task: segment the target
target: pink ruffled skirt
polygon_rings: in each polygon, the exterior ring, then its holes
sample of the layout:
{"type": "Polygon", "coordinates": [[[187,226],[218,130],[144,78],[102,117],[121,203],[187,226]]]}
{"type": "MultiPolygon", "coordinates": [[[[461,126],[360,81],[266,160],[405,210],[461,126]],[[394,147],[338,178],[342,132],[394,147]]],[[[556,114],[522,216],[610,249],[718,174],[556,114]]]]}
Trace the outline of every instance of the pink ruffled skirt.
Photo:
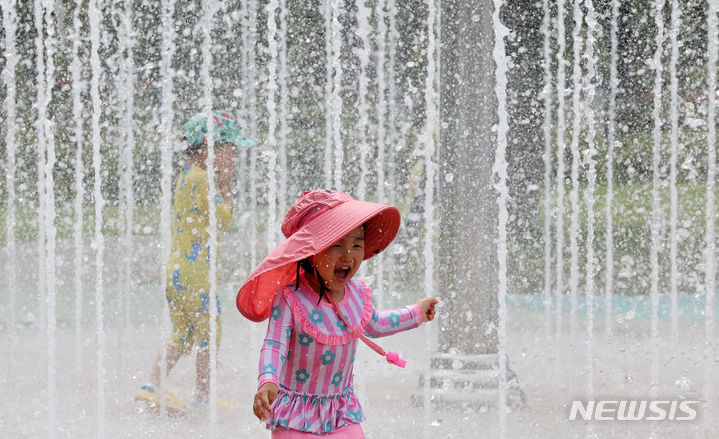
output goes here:
{"type": "Polygon", "coordinates": [[[312,438],[333,439],[365,439],[365,436],[359,423],[355,423],[328,434],[318,434],[285,429],[275,429],[272,433],[271,439],[308,439],[312,438]]]}
{"type": "Polygon", "coordinates": [[[362,422],[365,418],[360,404],[352,388],[348,386],[343,392],[331,394],[319,394],[301,393],[287,389],[280,385],[279,393],[272,406],[272,412],[266,421],[267,428],[271,430],[282,429],[316,434],[324,437],[329,436],[328,432],[338,432],[347,427],[362,422]]]}

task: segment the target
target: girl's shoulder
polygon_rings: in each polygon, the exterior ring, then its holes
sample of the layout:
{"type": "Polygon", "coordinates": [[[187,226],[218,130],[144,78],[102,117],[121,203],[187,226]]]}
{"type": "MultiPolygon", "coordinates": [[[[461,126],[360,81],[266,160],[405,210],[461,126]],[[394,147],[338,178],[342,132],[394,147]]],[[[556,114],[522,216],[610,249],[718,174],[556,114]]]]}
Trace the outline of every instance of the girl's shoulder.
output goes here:
{"type": "MultiPolygon", "coordinates": [[[[346,344],[357,337],[342,321],[337,315],[333,307],[324,301],[319,302],[319,297],[312,289],[302,282],[299,288],[295,289],[294,285],[283,288],[282,294],[289,304],[296,322],[301,326],[302,330],[320,343],[330,345],[346,344]]],[[[349,282],[345,292],[345,297],[339,304],[340,309],[348,323],[356,329],[360,329],[366,325],[372,316],[373,308],[371,302],[371,291],[362,280],[354,279],[349,282]]]]}

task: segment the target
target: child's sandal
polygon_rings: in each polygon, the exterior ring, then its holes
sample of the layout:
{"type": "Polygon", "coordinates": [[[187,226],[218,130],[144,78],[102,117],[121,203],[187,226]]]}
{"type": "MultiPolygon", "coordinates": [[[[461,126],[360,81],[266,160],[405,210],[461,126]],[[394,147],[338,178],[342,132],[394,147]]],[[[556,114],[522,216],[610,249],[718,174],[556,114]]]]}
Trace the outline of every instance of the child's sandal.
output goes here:
{"type": "MultiPolygon", "coordinates": [[[[153,383],[147,381],[140,389],[134,398],[136,405],[136,411],[139,413],[149,412],[156,415],[160,412],[160,399],[163,394],[153,383]]],[[[169,392],[164,392],[165,401],[167,413],[172,416],[183,415],[187,409],[186,405],[178,398],[169,392]]]]}

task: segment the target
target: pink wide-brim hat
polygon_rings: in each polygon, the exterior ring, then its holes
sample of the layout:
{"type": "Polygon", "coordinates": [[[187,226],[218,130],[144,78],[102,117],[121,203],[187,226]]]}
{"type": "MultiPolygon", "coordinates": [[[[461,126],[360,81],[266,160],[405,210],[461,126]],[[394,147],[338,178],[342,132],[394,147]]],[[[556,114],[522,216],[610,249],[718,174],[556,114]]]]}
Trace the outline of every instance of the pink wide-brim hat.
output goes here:
{"type": "Polygon", "coordinates": [[[258,322],[269,317],[276,294],[285,286],[294,282],[296,275],[296,263],[304,259],[322,252],[360,226],[365,225],[365,260],[383,251],[396,237],[400,224],[400,214],[397,208],[388,205],[357,200],[346,193],[321,189],[303,192],[286,215],[282,225],[282,232],[288,238],[271,251],[253,271],[237,293],[236,304],[239,311],[248,319],[258,322]]]}

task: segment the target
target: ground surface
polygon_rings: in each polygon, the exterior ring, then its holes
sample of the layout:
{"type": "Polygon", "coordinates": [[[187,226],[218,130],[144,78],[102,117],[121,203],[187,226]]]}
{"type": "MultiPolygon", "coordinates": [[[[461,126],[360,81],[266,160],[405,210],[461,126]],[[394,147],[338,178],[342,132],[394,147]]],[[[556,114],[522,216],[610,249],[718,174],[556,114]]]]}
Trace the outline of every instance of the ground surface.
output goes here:
{"type": "MultiPolygon", "coordinates": [[[[542,329],[543,312],[510,307],[507,348],[512,367],[527,398],[527,407],[507,415],[505,437],[541,438],[606,437],[682,437],[717,437],[719,430],[711,421],[717,417],[717,405],[691,422],[568,421],[568,406],[575,397],[585,399],[590,368],[595,396],[610,399],[651,399],[653,394],[662,399],[701,399],[706,378],[716,381],[719,374],[712,366],[717,361],[704,359],[704,322],[682,321],[678,338],[663,335],[658,350],[658,383],[654,394],[651,383],[652,347],[648,319],[618,322],[615,336],[606,338],[602,324],[597,326],[592,343],[593,360],[589,365],[583,324],[578,324],[579,335],[573,340],[564,333],[558,343],[542,329]]],[[[265,325],[245,322],[231,308],[224,313],[224,334],[217,376],[219,397],[229,402],[229,407],[219,408],[214,433],[206,414],[196,413],[180,419],[150,417],[134,413],[133,395],[147,378],[149,367],[160,346],[160,326],[149,324],[120,333],[111,327],[107,332],[105,363],[105,437],[114,438],[268,438],[269,434],[251,414],[251,400],[255,389],[257,356],[265,325]]],[[[368,417],[363,426],[368,438],[495,438],[500,436],[499,417],[496,408],[478,411],[457,409],[428,411],[411,405],[411,397],[425,363],[428,331],[421,329],[382,340],[384,346],[399,350],[408,361],[406,370],[386,366],[371,350],[361,345],[355,383],[368,417]]],[[[15,343],[6,344],[0,362],[0,438],[47,438],[48,395],[47,341],[44,330],[31,326],[22,327],[15,343]]],[[[96,342],[94,330],[88,327],[83,334],[80,364],[75,357],[75,335],[71,326],[60,325],[57,330],[56,400],[58,438],[95,437],[97,430],[96,342]]],[[[192,397],[194,362],[184,358],[169,378],[169,389],[188,403],[192,397]]],[[[660,321],[660,332],[667,333],[668,321],[660,321]]]]}

